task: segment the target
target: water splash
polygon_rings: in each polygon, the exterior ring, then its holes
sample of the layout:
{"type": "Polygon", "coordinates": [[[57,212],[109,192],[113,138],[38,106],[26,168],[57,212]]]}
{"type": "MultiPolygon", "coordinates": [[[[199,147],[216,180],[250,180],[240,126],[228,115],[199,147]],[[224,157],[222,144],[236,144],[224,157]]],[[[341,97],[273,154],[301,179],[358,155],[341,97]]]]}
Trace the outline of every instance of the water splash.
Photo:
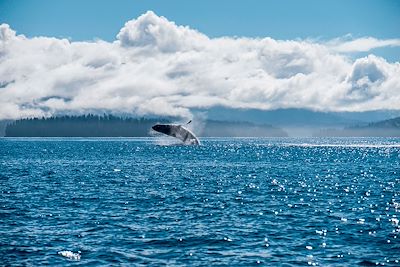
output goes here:
{"type": "Polygon", "coordinates": [[[78,262],[81,258],[81,255],[79,250],[78,253],[75,253],[71,251],[65,250],[63,251],[59,251],[58,254],[62,256],[72,260],[77,260],[78,262]]]}

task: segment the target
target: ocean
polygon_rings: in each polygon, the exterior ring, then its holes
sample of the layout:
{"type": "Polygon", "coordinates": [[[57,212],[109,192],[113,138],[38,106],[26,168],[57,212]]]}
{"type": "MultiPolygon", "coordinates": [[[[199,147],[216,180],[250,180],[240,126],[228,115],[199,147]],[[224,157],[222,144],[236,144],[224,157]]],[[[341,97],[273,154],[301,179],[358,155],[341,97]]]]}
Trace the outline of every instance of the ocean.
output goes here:
{"type": "Polygon", "coordinates": [[[213,266],[217,265],[238,266],[296,266],[300,265],[343,266],[371,265],[400,266],[400,138],[215,138],[201,139],[201,146],[186,146],[170,143],[169,139],[147,138],[0,138],[0,266],[38,265],[75,266],[121,265],[126,266],[213,266]]]}

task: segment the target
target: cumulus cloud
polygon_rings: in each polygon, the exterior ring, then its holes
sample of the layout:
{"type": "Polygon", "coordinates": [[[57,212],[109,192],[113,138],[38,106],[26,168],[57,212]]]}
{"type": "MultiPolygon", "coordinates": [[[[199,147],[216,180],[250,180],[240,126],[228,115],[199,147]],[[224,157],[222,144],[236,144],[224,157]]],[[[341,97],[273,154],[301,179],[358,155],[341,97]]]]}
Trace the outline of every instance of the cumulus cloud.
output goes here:
{"type": "Polygon", "coordinates": [[[151,11],[150,11],[135,20],[128,21],[118,34],[117,38],[122,46],[129,47],[146,47],[155,48],[162,52],[172,52],[194,50],[202,48],[208,39],[206,36],[188,27],[182,26],[178,26],[173,22],[169,21],[164,17],[160,17],[156,15],[151,11]]]}
{"type": "MultiPolygon", "coordinates": [[[[359,111],[375,109],[400,109],[400,63],[389,63],[385,59],[372,55],[354,60],[347,55],[352,48],[348,40],[341,42],[337,40],[324,43],[306,40],[277,40],[270,38],[211,38],[186,26],[180,26],[150,11],[135,19],[127,22],[117,35],[115,41],[74,42],[64,39],[41,37],[29,38],[17,34],[6,24],[0,25],[0,119],[10,119],[35,116],[48,116],[54,114],[79,114],[91,112],[98,113],[106,112],[145,115],[191,117],[191,109],[218,106],[237,108],[271,109],[282,108],[305,108],[330,111],[359,111]]],[[[400,40],[387,40],[386,46],[396,45],[400,40]]],[[[376,45],[363,48],[372,50],[376,45]]]]}

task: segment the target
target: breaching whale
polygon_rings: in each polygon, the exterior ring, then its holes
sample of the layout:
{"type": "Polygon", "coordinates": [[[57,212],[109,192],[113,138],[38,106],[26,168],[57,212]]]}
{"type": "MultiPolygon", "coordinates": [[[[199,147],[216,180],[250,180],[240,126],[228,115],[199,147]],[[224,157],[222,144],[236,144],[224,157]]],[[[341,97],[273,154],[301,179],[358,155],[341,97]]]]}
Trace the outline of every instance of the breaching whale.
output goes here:
{"type": "Polygon", "coordinates": [[[180,140],[185,144],[190,145],[199,145],[200,143],[197,137],[189,130],[183,126],[182,125],[174,124],[157,124],[152,127],[152,129],[156,131],[176,138],[180,140]]]}

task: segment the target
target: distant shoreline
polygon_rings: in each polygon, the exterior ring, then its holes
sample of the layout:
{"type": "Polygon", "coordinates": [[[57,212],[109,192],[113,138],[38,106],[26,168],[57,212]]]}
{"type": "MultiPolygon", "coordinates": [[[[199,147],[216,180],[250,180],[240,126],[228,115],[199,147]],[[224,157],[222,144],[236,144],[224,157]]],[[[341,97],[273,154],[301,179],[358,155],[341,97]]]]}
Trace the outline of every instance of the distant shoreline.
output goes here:
{"type": "MultiPolygon", "coordinates": [[[[83,137],[152,137],[151,128],[154,124],[161,123],[170,123],[169,119],[124,118],[111,115],[103,115],[101,116],[89,114],[78,116],[67,116],[44,118],[38,118],[22,119],[9,123],[5,129],[5,137],[83,137]]],[[[236,122],[208,120],[203,122],[198,126],[195,122],[188,127],[193,126],[195,134],[201,137],[287,137],[288,135],[285,131],[277,127],[265,124],[255,124],[247,122],[236,122]]]]}
{"type": "MultiPolygon", "coordinates": [[[[120,117],[112,115],[89,115],[71,116],[58,116],[46,118],[36,118],[22,119],[14,121],[4,121],[0,122],[0,136],[9,137],[59,137],[63,138],[72,137],[106,137],[152,137],[153,135],[151,128],[154,124],[161,123],[169,123],[180,120],[176,118],[144,118],[120,117]]],[[[194,133],[200,137],[309,137],[400,137],[400,117],[397,118],[360,125],[350,126],[342,128],[336,128],[297,126],[286,125],[281,128],[267,124],[260,124],[243,121],[221,121],[215,120],[195,121],[189,126],[194,133]],[[302,130],[306,130],[306,135],[297,135],[302,130]]]]}

